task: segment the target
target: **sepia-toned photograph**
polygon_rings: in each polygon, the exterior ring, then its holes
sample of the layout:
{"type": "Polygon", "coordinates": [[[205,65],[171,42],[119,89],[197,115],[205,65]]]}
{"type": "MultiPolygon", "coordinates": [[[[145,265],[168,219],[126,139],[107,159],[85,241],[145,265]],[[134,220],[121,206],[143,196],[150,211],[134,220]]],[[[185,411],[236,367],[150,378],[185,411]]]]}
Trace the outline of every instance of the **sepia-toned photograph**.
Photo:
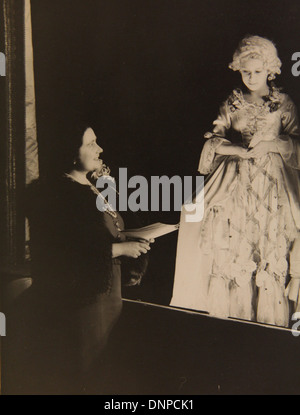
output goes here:
{"type": "Polygon", "coordinates": [[[197,395],[300,395],[300,365],[298,357],[300,342],[300,3],[296,0],[34,0],[1,0],[0,21],[0,239],[0,386],[0,395],[97,395],[103,398],[102,408],[137,411],[166,409],[197,410],[197,395]]]}

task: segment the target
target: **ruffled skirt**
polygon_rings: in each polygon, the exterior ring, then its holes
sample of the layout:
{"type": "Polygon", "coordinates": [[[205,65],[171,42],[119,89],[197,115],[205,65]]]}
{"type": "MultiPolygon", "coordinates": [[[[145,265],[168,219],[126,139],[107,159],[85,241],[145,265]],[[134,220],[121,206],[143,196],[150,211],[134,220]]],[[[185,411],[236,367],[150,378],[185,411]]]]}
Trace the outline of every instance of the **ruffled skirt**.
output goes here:
{"type": "Polygon", "coordinates": [[[232,317],[281,326],[289,326],[289,304],[284,292],[290,265],[290,255],[295,239],[299,237],[300,221],[299,194],[299,180],[298,173],[285,165],[280,155],[271,153],[261,158],[244,160],[231,156],[227,157],[207,180],[204,187],[204,216],[200,223],[186,222],[186,209],[182,210],[176,262],[176,267],[173,294],[171,305],[205,311],[217,317],[232,317]]]}

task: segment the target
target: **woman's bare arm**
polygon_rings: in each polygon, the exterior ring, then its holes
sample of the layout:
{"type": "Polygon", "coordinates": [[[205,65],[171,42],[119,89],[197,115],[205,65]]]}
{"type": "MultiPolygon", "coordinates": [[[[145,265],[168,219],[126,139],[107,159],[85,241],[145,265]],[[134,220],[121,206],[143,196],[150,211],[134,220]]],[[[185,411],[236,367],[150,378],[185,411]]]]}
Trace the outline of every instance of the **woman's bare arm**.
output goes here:
{"type": "Polygon", "coordinates": [[[247,149],[240,146],[229,143],[224,143],[217,147],[218,148],[214,151],[218,154],[225,155],[236,155],[243,158],[248,158],[247,155],[247,149]]]}

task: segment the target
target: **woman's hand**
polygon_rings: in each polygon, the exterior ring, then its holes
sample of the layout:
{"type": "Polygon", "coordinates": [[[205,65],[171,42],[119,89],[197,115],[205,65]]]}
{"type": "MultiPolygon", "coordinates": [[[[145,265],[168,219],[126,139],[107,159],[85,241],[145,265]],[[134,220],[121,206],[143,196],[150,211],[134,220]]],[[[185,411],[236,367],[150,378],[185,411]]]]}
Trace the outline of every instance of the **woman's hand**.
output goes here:
{"type": "Polygon", "coordinates": [[[248,150],[238,145],[226,143],[224,143],[217,147],[216,152],[216,153],[221,155],[236,156],[236,155],[244,158],[248,150]]]}
{"type": "MultiPolygon", "coordinates": [[[[135,241],[132,241],[128,242],[114,243],[112,246],[112,257],[114,258],[120,256],[127,256],[133,258],[138,258],[141,254],[145,254],[146,253],[151,249],[148,241],[141,241],[137,242],[135,241]]],[[[154,241],[155,240],[151,240],[151,242],[154,241]]]]}
{"type": "Polygon", "coordinates": [[[249,151],[247,149],[240,146],[236,146],[236,151],[235,155],[236,155],[241,158],[244,159],[248,159],[252,157],[249,155],[249,151]]]}
{"type": "Polygon", "coordinates": [[[237,156],[243,159],[248,159],[252,156],[249,156],[249,153],[246,148],[243,147],[239,145],[231,144],[224,143],[216,149],[216,153],[219,154],[231,156],[237,156]]]}
{"type": "Polygon", "coordinates": [[[250,158],[257,158],[262,157],[267,154],[271,152],[277,152],[277,149],[274,142],[272,141],[260,141],[260,142],[256,144],[253,148],[249,149],[248,152],[247,152],[250,158]]]}

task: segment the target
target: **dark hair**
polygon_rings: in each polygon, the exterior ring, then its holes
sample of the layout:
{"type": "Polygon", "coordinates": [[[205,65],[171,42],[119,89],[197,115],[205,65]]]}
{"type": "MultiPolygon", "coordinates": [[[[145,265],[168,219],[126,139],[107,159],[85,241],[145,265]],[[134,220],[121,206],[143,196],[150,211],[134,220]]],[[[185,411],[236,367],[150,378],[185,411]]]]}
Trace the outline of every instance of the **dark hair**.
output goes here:
{"type": "Polygon", "coordinates": [[[75,120],[71,125],[65,126],[60,129],[60,135],[59,140],[60,140],[58,160],[57,159],[59,169],[58,173],[62,174],[67,172],[71,170],[74,166],[78,158],[78,151],[82,144],[82,139],[85,132],[88,128],[94,128],[87,123],[83,122],[79,122],[75,120]]]}

